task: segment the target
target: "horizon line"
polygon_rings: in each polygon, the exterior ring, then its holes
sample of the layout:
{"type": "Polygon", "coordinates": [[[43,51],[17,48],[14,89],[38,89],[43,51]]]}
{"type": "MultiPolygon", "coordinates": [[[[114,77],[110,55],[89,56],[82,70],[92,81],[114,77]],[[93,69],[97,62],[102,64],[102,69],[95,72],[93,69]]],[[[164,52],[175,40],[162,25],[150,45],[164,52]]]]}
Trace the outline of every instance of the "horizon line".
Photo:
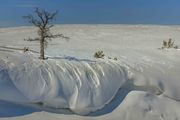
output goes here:
{"type": "MultiPolygon", "coordinates": [[[[138,24],[134,23],[54,23],[53,25],[57,26],[58,25],[133,25],[131,26],[136,25],[140,25],[144,26],[142,25],[147,26],[145,25],[152,26],[180,26],[180,24],[164,24],[150,23],[136,23],[138,24]]],[[[0,27],[1,28],[9,28],[24,27],[35,27],[35,26],[28,24],[24,24],[20,25],[21,24],[17,25],[9,25],[5,26],[7,25],[1,26],[0,27]]]]}

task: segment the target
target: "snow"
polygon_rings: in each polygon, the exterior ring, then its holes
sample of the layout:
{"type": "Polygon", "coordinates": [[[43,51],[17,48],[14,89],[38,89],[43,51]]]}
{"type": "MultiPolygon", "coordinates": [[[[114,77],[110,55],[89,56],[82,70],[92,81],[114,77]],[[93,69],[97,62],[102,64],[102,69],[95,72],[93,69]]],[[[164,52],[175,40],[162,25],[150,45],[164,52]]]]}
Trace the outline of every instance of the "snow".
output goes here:
{"type": "MultiPolygon", "coordinates": [[[[14,86],[14,89],[17,89],[22,95],[21,99],[13,99],[13,101],[20,102],[28,102],[24,99],[28,99],[28,101],[34,103],[39,102],[43,102],[47,106],[57,108],[70,108],[73,112],[81,114],[86,114],[92,111],[97,111],[95,110],[100,109],[106,104],[114,98],[115,94],[125,81],[126,76],[126,72],[124,68],[115,63],[109,61],[105,62],[101,62],[91,61],[93,62],[82,61],[54,60],[50,60],[42,61],[37,59],[33,59],[30,54],[30,57],[27,53],[26,56],[19,54],[21,55],[15,54],[17,55],[12,55],[5,61],[1,60],[0,64],[2,65],[0,73],[2,77],[0,79],[11,82],[14,86]],[[22,100],[22,99],[23,95],[25,98],[22,100]],[[4,74],[7,72],[6,76],[4,74]]],[[[11,101],[12,100],[7,98],[9,98],[9,94],[7,94],[0,99],[11,101]]],[[[2,88],[3,94],[5,90],[3,90],[2,88]]]]}
{"type": "MultiPolygon", "coordinates": [[[[43,61],[38,59],[38,53],[29,52],[24,53],[20,50],[9,49],[1,47],[0,50],[0,119],[28,119],[50,119],[55,120],[59,119],[78,120],[110,120],[108,119],[117,120],[121,119],[126,120],[150,120],[154,119],[159,120],[168,120],[172,119],[176,120],[180,119],[179,113],[180,105],[180,94],[179,81],[180,77],[179,73],[180,69],[180,51],[177,49],[168,49],[162,50],[158,49],[162,46],[162,41],[171,38],[174,40],[176,45],[180,46],[179,26],[127,25],[58,25],[52,30],[55,32],[60,32],[71,38],[70,41],[56,39],[50,42],[46,52],[47,60],[43,61]],[[105,54],[105,59],[97,59],[93,58],[93,53],[98,50],[103,50],[105,54]],[[113,58],[117,56],[118,60],[108,59],[108,56],[113,58]]],[[[0,29],[0,46],[19,48],[23,48],[24,46],[28,46],[33,50],[38,51],[39,42],[31,42],[23,41],[24,38],[36,36],[34,33],[35,29],[32,27],[19,27],[15,28],[6,28],[0,29]]]]}

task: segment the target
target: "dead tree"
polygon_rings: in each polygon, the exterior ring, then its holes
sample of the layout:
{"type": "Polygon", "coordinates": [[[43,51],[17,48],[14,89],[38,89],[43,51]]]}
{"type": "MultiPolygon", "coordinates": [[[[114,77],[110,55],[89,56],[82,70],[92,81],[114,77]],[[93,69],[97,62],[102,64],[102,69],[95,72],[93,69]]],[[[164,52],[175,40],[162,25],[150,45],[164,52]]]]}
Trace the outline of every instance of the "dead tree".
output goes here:
{"type": "Polygon", "coordinates": [[[54,25],[51,24],[54,19],[55,21],[55,17],[56,17],[58,12],[57,11],[53,13],[50,13],[42,9],[36,8],[35,7],[35,12],[34,10],[35,16],[31,15],[32,14],[25,16],[22,17],[26,19],[27,19],[29,23],[34,25],[34,26],[38,28],[38,32],[37,32],[39,37],[35,38],[30,38],[26,40],[31,41],[40,41],[40,59],[44,60],[45,58],[45,54],[44,49],[45,51],[45,46],[47,46],[48,42],[48,40],[52,40],[51,39],[60,37],[62,38],[69,39],[69,37],[66,37],[62,34],[52,34],[50,31],[50,30],[54,25]]]}

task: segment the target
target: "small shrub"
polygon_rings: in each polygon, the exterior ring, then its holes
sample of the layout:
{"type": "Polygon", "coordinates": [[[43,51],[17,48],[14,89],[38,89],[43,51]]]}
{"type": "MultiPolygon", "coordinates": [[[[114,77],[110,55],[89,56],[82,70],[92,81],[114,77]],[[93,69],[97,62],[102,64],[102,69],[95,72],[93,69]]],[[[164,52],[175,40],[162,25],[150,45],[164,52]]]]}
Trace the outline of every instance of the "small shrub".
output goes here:
{"type": "Polygon", "coordinates": [[[177,45],[173,47],[176,49],[180,49],[179,48],[177,45]]]}
{"type": "Polygon", "coordinates": [[[171,38],[167,41],[164,40],[163,42],[162,49],[167,48],[173,48],[178,49],[178,48],[177,44],[175,47],[174,42],[174,40],[173,42],[171,38]]]}
{"type": "Polygon", "coordinates": [[[118,60],[116,56],[115,58],[113,59],[117,61],[118,60]]]}
{"type": "Polygon", "coordinates": [[[174,45],[174,43],[171,38],[168,40],[168,48],[172,48],[174,45]]]}
{"type": "Polygon", "coordinates": [[[29,47],[24,47],[23,51],[25,52],[29,51],[29,47]]]}
{"type": "MultiPolygon", "coordinates": [[[[103,51],[97,51],[96,53],[95,51],[94,57],[96,58],[100,58],[104,59],[105,55],[103,51]]],[[[112,58],[114,57],[109,57],[109,56],[106,58],[117,61],[118,60],[117,57],[112,58]]]]}
{"type": "Polygon", "coordinates": [[[97,58],[103,58],[104,60],[105,53],[104,55],[103,51],[97,51],[96,53],[95,51],[94,57],[97,58]]]}
{"type": "Polygon", "coordinates": [[[161,48],[167,48],[168,45],[166,41],[164,39],[163,43],[163,47],[161,48]]]}
{"type": "Polygon", "coordinates": [[[113,59],[110,57],[108,57],[108,59],[113,59]]]}

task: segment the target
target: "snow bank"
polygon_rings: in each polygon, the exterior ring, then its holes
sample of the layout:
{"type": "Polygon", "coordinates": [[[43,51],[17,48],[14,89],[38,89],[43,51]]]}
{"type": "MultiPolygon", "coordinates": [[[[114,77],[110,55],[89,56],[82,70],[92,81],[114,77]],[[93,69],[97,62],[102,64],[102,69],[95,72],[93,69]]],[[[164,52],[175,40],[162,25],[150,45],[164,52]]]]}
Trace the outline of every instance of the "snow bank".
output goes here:
{"type": "MultiPolygon", "coordinates": [[[[128,89],[130,91],[143,91],[157,95],[163,95],[174,100],[180,100],[179,87],[179,74],[180,68],[175,66],[179,65],[179,60],[175,60],[171,64],[168,59],[161,61],[157,60],[157,56],[149,58],[142,53],[135,54],[134,58],[130,59],[123,57],[118,61],[110,60],[100,60],[96,61],[90,60],[66,59],[58,58],[60,59],[50,59],[43,61],[39,60],[34,54],[30,53],[23,54],[19,53],[14,54],[10,53],[10,54],[5,55],[9,57],[2,57],[0,60],[0,100],[4,100],[12,102],[16,102],[25,104],[28,103],[42,103],[44,106],[54,108],[62,108],[60,109],[66,108],[71,110],[75,113],[82,115],[85,115],[91,112],[102,109],[106,105],[110,103],[116,96],[117,93],[120,88],[124,89],[128,89]]],[[[163,56],[157,55],[162,59],[163,56]]]]}
{"type": "MultiPolygon", "coordinates": [[[[16,52],[9,53],[16,50],[0,50],[0,117],[4,112],[11,116],[8,110],[4,109],[7,106],[1,100],[22,103],[33,103],[42,102],[47,108],[51,107],[54,111],[59,111],[54,108],[68,108],[79,114],[83,115],[92,111],[97,111],[93,113],[94,117],[88,116],[67,115],[60,112],[53,113],[44,111],[40,112],[28,113],[24,116],[14,117],[11,119],[50,119],[55,120],[59,119],[66,120],[87,120],[91,119],[100,120],[133,120],[137,119],[142,120],[150,120],[154,119],[159,120],[176,120],[180,119],[179,113],[180,89],[180,66],[180,50],[171,49],[163,50],[158,50],[162,45],[162,41],[171,38],[174,40],[176,45],[180,46],[179,26],[166,26],[122,25],[61,25],[55,27],[53,33],[60,31],[65,35],[71,38],[69,42],[57,39],[50,42],[45,55],[54,57],[66,55],[72,56],[76,56],[77,58],[92,59],[92,53],[102,49],[107,56],[117,57],[119,61],[94,61],[71,59],[50,59],[44,62],[37,59],[31,54],[23,55],[16,52]]],[[[0,45],[19,48],[29,47],[35,51],[39,51],[39,42],[33,42],[23,41],[24,38],[32,37],[36,37],[35,30],[29,27],[24,27],[13,29],[0,29],[0,45]]],[[[12,109],[19,111],[13,104],[12,109]]]]}
{"type": "Polygon", "coordinates": [[[163,95],[157,96],[153,94],[142,91],[131,91],[125,98],[123,102],[121,104],[117,109],[113,111],[113,113],[109,116],[101,117],[105,120],[111,119],[114,120],[118,120],[119,118],[120,115],[121,117],[121,119],[126,120],[179,120],[180,116],[179,111],[180,105],[178,101],[175,101],[166,97],[163,95]]]}
{"type": "Polygon", "coordinates": [[[17,55],[12,55],[5,59],[0,59],[0,78],[1,82],[0,85],[9,87],[0,87],[0,99],[17,102],[32,103],[42,102],[45,106],[56,108],[69,108],[74,112],[83,115],[101,108],[107,104],[113,99],[116,94],[118,90],[124,83],[127,78],[127,74],[125,68],[121,66],[115,62],[109,61],[86,61],[55,59],[57,60],[49,59],[51,60],[42,61],[34,58],[28,54],[24,55],[20,54],[15,54],[17,55]]]}

